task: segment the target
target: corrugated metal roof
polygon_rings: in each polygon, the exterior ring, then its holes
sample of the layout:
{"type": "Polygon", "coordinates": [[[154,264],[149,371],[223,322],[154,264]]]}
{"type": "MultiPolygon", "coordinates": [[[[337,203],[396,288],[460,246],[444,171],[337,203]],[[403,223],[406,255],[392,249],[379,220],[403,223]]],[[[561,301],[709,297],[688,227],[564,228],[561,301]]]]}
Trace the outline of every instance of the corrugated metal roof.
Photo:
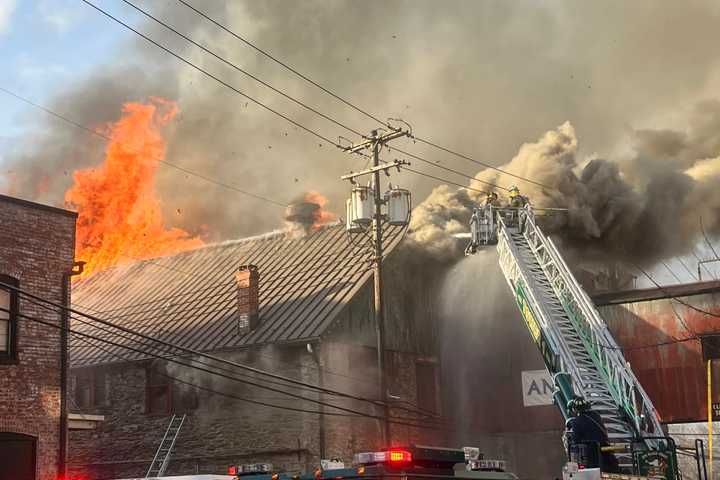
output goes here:
{"type": "Polygon", "coordinates": [[[720,291],[720,281],[715,280],[713,281],[697,282],[642,289],[637,289],[622,291],[600,293],[592,295],[592,300],[597,306],[641,302],[678,297],[685,297],[717,292],[720,291]]]}
{"type": "MultiPolygon", "coordinates": [[[[351,244],[343,225],[333,223],[303,237],[285,231],[212,245],[170,256],[118,266],[96,274],[73,287],[72,298],[74,308],[153,337],[198,350],[207,351],[263,344],[308,340],[320,337],[339,312],[372,275],[370,260],[372,256],[368,238],[363,237],[365,248],[351,244]],[[259,326],[244,335],[238,332],[237,295],[234,273],[243,264],[256,264],[260,274],[259,326]]],[[[94,365],[121,361],[116,355],[135,360],[143,359],[145,355],[115,346],[94,347],[74,336],[71,342],[71,362],[73,366],[94,365]]],[[[100,329],[73,319],[72,326],[77,331],[103,337],[123,345],[147,348],[122,334],[112,335],[100,329]]],[[[393,228],[386,231],[386,253],[400,241],[402,229],[393,228]]]]}

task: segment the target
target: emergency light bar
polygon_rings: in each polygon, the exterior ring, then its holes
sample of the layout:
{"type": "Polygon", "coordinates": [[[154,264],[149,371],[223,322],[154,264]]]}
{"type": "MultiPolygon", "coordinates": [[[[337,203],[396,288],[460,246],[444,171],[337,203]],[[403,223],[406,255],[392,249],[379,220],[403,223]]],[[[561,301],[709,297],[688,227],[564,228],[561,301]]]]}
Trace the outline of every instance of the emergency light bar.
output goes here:
{"type": "Polygon", "coordinates": [[[358,453],[354,455],[354,463],[360,465],[383,464],[383,463],[398,464],[411,464],[413,457],[410,451],[402,449],[391,449],[387,451],[358,453]]]}

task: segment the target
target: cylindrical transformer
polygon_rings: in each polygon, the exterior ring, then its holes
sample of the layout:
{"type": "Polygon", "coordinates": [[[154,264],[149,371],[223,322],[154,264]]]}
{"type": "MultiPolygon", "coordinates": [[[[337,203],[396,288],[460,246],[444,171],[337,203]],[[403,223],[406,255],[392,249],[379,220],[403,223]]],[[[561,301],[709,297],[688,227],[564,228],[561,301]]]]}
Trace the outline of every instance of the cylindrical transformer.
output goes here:
{"type": "Polygon", "coordinates": [[[355,213],[352,207],[352,200],[347,198],[346,203],[346,231],[350,233],[358,233],[363,231],[363,227],[355,221],[355,213]]]}
{"type": "Polygon", "coordinates": [[[393,188],[387,193],[388,217],[388,224],[395,226],[405,226],[408,224],[409,220],[411,205],[411,196],[409,190],[398,188],[393,188]]]}
{"type": "Polygon", "coordinates": [[[368,225],[372,222],[374,201],[371,188],[367,186],[357,186],[352,189],[351,196],[351,205],[353,222],[359,225],[364,226],[368,225]]]}

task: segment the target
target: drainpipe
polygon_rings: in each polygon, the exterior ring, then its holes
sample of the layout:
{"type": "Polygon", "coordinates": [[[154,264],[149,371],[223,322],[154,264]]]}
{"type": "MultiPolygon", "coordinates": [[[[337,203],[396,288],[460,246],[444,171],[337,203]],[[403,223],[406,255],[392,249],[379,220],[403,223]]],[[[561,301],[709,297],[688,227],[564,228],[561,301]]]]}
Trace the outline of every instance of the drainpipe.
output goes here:
{"type": "MultiPolygon", "coordinates": [[[[324,388],[324,366],[320,356],[320,342],[313,343],[315,344],[308,343],[307,348],[315,362],[318,373],[318,384],[320,388],[324,388]]],[[[319,447],[319,453],[320,459],[326,458],[325,417],[325,405],[319,405],[320,413],[318,421],[319,447]]],[[[321,390],[318,394],[320,402],[325,402],[324,394],[321,390]]]]}
{"type": "Polygon", "coordinates": [[[60,400],[60,420],[59,443],[58,478],[63,479],[67,478],[66,465],[67,465],[68,423],[67,401],[68,389],[68,333],[70,316],[68,309],[71,308],[70,300],[71,290],[70,286],[72,277],[83,273],[85,262],[77,261],[73,263],[70,271],[64,272],[62,276],[62,302],[63,308],[61,312],[61,326],[60,379],[60,387],[61,391],[60,400]]]}

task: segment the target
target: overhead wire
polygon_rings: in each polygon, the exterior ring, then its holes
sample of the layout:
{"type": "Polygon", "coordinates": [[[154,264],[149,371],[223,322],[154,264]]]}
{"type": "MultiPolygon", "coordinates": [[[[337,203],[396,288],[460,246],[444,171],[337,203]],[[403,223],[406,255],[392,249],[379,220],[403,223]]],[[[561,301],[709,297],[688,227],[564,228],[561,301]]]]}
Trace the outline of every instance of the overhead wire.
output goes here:
{"type": "Polygon", "coordinates": [[[296,127],[338,148],[343,148],[337,142],[332,140],[320,133],[306,126],[255,98],[247,94],[191,61],[141,32],[122,20],[88,0],[80,0],[103,15],[139,36],[192,68],[198,71],[239,95],[264,109],[285,120],[296,127]]]}
{"type": "MultiPolygon", "coordinates": [[[[315,385],[233,361],[191,348],[175,344],[161,339],[150,337],[144,334],[104,320],[100,318],[74,309],[31,293],[18,287],[0,282],[0,286],[23,296],[26,300],[50,310],[54,308],[85,318],[139,337],[156,343],[166,348],[172,348],[186,354],[202,357],[215,362],[248,371],[253,373],[289,383],[310,388],[320,392],[379,405],[385,405],[386,402],[359,396],[315,385]]],[[[270,389],[270,387],[254,384],[262,388],[270,389]]],[[[122,349],[122,345],[116,345],[122,349]]]]}
{"type": "Polygon", "coordinates": [[[403,166],[402,169],[414,173],[414,174],[437,180],[448,184],[460,187],[466,190],[478,192],[478,193],[487,194],[488,192],[464,185],[436,176],[421,171],[415,170],[407,166],[403,166]]]}
{"type": "MultiPolygon", "coordinates": [[[[324,86],[308,77],[270,53],[251,42],[231,29],[190,4],[184,0],[176,0],[180,3],[227,33],[299,77],[308,82],[339,101],[378,123],[385,126],[389,126],[388,120],[381,120],[378,115],[371,114],[365,109],[361,108],[324,86]]],[[[433,141],[413,135],[412,138],[420,142],[452,155],[493,170],[505,175],[551,190],[557,190],[555,188],[525,177],[515,174],[476,159],[452,149],[444,147],[433,141]]],[[[402,150],[396,149],[399,152],[409,156],[414,155],[402,150]]]]}
{"type": "MultiPolygon", "coordinates": [[[[305,413],[335,416],[351,416],[351,414],[336,412],[325,412],[272,404],[253,398],[245,397],[216,390],[166,374],[156,368],[155,373],[176,382],[190,386],[214,394],[248,403],[274,408],[305,413]]],[[[124,362],[131,362],[134,360],[109,350],[96,343],[84,338],[78,338],[83,342],[93,347],[104,351],[106,354],[124,362]]]]}
{"type": "Polygon", "coordinates": [[[676,302],[681,304],[699,313],[709,316],[720,318],[720,314],[716,314],[705,310],[695,306],[671,294],[663,287],[650,276],[646,271],[636,264],[629,262],[634,268],[642,273],[663,293],[676,302]]]}
{"type": "MultiPolygon", "coordinates": [[[[342,122],[312,107],[266,82],[257,76],[251,73],[219,54],[211,50],[207,47],[197,42],[187,35],[182,33],[172,26],[143,9],[128,0],[121,0],[125,3],[148,18],[163,26],[163,27],[179,36],[191,44],[199,48],[204,52],[212,56],[233,69],[246,75],[276,93],[340,127],[365,139],[364,134],[342,122]]],[[[475,179],[475,177],[456,170],[425,159],[415,154],[399,149],[394,149],[398,152],[436,168],[451,172],[469,179],[490,185],[496,188],[504,189],[503,188],[485,181],[475,179]]],[[[336,143],[337,148],[341,146],[336,143]]]]}
{"type": "MultiPolygon", "coordinates": [[[[49,327],[66,331],[72,335],[90,338],[103,343],[116,346],[126,350],[144,353],[148,356],[197,370],[229,380],[238,382],[242,384],[254,386],[304,401],[339,410],[351,414],[347,416],[364,417],[377,420],[385,420],[385,416],[372,414],[329,403],[272,387],[259,385],[224,373],[215,366],[209,369],[180,361],[177,356],[164,356],[125,345],[118,344],[110,340],[76,331],[26,314],[18,313],[18,317],[24,318],[49,327]]],[[[437,429],[439,425],[436,420],[424,418],[422,420],[426,424],[416,424],[411,421],[421,421],[416,418],[390,416],[391,423],[418,428],[437,429]]],[[[416,413],[424,417],[428,414],[416,413]]],[[[319,414],[327,414],[333,412],[322,412],[319,414]]],[[[1,307],[0,311],[9,311],[1,307]]],[[[286,408],[283,406],[274,406],[278,408],[286,408]]],[[[403,408],[395,406],[392,408],[401,409],[403,408]]],[[[316,410],[310,413],[318,413],[316,410]]]]}
{"type": "Polygon", "coordinates": [[[150,19],[161,25],[168,30],[174,33],[193,45],[229,66],[235,70],[240,72],[287,99],[308,110],[338,126],[347,130],[361,137],[365,136],[362,133],[343,123],[323,113],[290,95],[282,91],[253,74],[242,68],[218,54],[179,31],[174,27],[160,19],[128,0],[122,0],[123,2],[150,19]]]}
{"type": "MultiPolygon", "coordinates": [[[[279,116],[299,128],[321,139],[338,148],[343,149],[341,145],[316,131],[306,127],[293,119],[241,91],[235,87],[199,66],[155,40],[146,35],[110,13],[96,5],[88,0],[81,0],[102,14],[136,34],[150,43],[161,49],[191,67],[199,71],[227,88],[269,111],[279,116]]],[[[486,181],[475,179],[474,177],[427,160],[417,155],[398,149],[394,149],[398,152],[424,162],[434,167],[446,170],[494,187],[502,189],[504,188],[486,181]]],[[[193,41],[193,44],[195,44],[219,58],[223,58],[218,55],[211,52],[207,49],[193,41]]],[[[223,59],[224,62],[232,65],[236,68],[240,68],[227,60],[223,59]]],[[[176,32],[191,41],[186,35],[176,32]]],[[[359,134],[359,132],[351,129],[349,131],[359,134]]],[[[463,187],[472,190],[477,190],[470,187],[463,187]]],[[[439,178],[434,176],[427,175],[431,178],[439,178]]],[[[455,185],[459,185],[454,182],[447,182],[455,185]]],[[[342,128],[349,128],[343,124],[342,128]]],[[[122,0],[126,3],[131,4],[126,0],[122,0]]],[[[327,119],[332,117],[325,116],[327,119]]]]}
{"type": "MultiPolygon", "coordinates": [[[[187,174],[224,188],[230,190],[285,208],[287,203],[280,202],[239,188],[221,181],[170,162],[166,160],[160,159],[159,163],[187,174]]],[[[66,123],[107,141],[113,141],[111,137],[75,121],[68,117],[32,101],[29,99],[0,86],[0,91],[5,93],[58,119],[66,123]]]]}

